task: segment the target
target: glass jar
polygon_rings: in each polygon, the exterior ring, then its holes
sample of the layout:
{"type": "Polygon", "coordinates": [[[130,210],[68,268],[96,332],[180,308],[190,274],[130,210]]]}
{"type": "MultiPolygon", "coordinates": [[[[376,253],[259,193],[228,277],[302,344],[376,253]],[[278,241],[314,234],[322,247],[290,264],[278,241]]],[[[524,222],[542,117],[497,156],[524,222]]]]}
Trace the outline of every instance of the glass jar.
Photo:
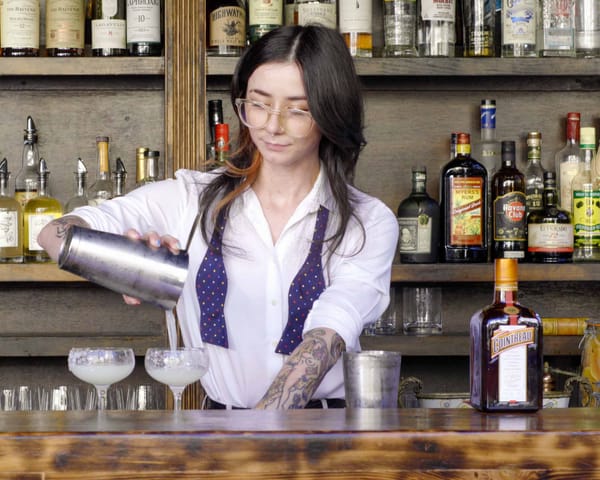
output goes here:
{"type": "Polygon", "coordinates": [[[593,393],[600,393],[600,320],[590,319],[586,323],[586,328],[580,344],[581,352],[581,376],[589,380],[591,384],[593,393]]]}

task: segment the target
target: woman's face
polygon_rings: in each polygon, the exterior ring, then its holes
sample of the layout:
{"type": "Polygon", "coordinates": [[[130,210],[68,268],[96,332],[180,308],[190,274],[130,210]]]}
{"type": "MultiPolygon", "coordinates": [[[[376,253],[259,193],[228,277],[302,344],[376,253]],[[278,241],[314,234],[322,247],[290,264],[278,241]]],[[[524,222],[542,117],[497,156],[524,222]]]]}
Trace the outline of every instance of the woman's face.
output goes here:
{"type": "MultiPolygon", "coordinates": [[[[251,138],[262,155],[264,162],[282,166],[296,166],[300,163],[304,166],[314,161],[317,166],[319,161],[318,149],[321,138],[321,133],[314,122],[305,136],[298,138],[298,132],[293,130],[293,122],[288,122],[279,114],[271,114],[266,124],[261,128],[249,128],[251,138]]],[[[298,109],[308,111],[308,104],[301,71],[298,65],[294,63],[267,63],[257,68],[249,78],[246,98],[250,100],[260,102],[272,109],[282,112],[289,108],[298,109]]]]}

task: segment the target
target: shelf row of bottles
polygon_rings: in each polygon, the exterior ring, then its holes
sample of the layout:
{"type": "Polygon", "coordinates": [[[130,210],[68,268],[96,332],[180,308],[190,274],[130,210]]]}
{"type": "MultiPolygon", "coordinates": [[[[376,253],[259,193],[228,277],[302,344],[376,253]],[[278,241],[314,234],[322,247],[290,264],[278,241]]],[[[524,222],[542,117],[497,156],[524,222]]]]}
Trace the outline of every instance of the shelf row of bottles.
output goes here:
{"type": "Polygon", "coordinates": [[[163,47],[163,0],[126,1],[122,0],[4,0],[0,4],[0,19],[1,23],[0,50],[2,57],[33,57],[44,55],[51,57],[75,57],[87,55],[98,56],[161,56],[163,47]]]}
{"type": "Polygon", "coordinates": [[[300,0],[209,0],[207,4],[207,50],[209,55],[240,55],[246,46],[253,43],[266,33],[283,25],[319,24],[339,30],[344,37],[352,55],[359,57],[371,57],[379,54],[373,46],[373,32],[383,30],[384,48],[380,55],[392,57],[455,57],[575,57],[590,58],[600,56],[600,17],[596,14],[600,7],[600,0],[568,0],[560,2],[553,0],[524,0],[517,2],[510,0],[448,0],[441,2],[429,0],[330,0],[307,2],[300,0]],[[374,1],[382,2],[382,15],[375,15],[374,1]]]}
{"type": "MultiPolygon", "coordinates": [[[[127,172],[121,158],[116,158],[115,168],[111,169],[109,151],[109,136],[96,136],[97,163],[98,167],[95,180],[88,189],[87,180],[88,170],[81,158],[77,158],[74,172],[75,184],[73,194],[64,205],[56,198],[52,196],[49,187],[50,168],[47,161],[40,157],[37,144],[37,130],[32,117],[28,117],[24,138],[23,147],[22,165],[15,178],[14,195],[9,186],[10,173],[6,157],[0,163],[0,263],[42,263],[50,260],[46,253],[37,242],[37,237],[42,228],[52,220],[72,211],[78,207],[90,205],[96,206],[109,199],[126,194],[126,184],[127,172]]],[[[136,152],[136,187],[157,181],[159,177],[160,152],[146,147],[137,147],[136,152]]]]}
{"type": "Polygon", "coordinates": [[[414,167],[412,193],[400,203],[397,211],[400,227],[399,255],[401,263],[468,262],[487,262],[496,258],[515,258],[522,262],[563,263],[574,261],[600,261],[600,177],[595,160],[597,147],[595,127],[580,127],[580,113],[568,113],[567,144],[555,154],[555,164],[547,171],[541,164],[541,132],[529,132],[526,137],[527,165],[523,172],[518,169],[515,156],[516,142],[512,140],[497,141],[495,137],[495,101],[484,99],[481,106],[481,140],[476,142],[475,155],[471,155],[471,139],[468,133],[452,134],[459,141],[451,150],[450,161],[441,169],[439,203],[427,194],[425,167],[414,167]]]}

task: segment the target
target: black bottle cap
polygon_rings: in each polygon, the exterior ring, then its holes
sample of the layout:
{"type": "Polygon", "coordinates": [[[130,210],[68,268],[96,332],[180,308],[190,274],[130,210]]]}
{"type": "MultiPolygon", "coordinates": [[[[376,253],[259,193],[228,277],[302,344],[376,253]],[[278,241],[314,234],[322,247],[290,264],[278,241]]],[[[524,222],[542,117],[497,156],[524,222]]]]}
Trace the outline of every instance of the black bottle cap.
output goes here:
{"type": "Polygon", "coordinates": [[[501,142],[501,152],[503,155],[506,154],[514,154],[516,151],[516,142],[511,140],[506,140],[501,142]]]}

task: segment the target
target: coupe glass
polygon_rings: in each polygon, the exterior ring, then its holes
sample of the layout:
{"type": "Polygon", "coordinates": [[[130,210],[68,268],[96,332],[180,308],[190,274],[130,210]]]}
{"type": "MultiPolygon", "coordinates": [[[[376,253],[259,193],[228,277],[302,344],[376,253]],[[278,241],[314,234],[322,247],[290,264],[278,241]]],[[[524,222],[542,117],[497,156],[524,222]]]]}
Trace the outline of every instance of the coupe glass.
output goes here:
{"type": "Polygon", "coordinates": [[[181,411],[181,405],[182,393],[186,386],[198,380],[205,374],[208,369],[208,354],[204,348],[179,348],[173,349],[151,348],[147,350],[145,357],[145,368],[149,375],[158,382],[168,385],[174,397],[174,411],[181,411]]]}
{"type": "Polygon", "coordinates": [[[81,380],[93,384],[96,388],[98,409],[102,410],[106,409],[106,405],[107,391],[109,386],[124,379],[133,372],[135,365],[135,357],[132,348],[110,348],[72,348],[69,353],[68,362],[69,370],[77,377],[81,380]]]}

